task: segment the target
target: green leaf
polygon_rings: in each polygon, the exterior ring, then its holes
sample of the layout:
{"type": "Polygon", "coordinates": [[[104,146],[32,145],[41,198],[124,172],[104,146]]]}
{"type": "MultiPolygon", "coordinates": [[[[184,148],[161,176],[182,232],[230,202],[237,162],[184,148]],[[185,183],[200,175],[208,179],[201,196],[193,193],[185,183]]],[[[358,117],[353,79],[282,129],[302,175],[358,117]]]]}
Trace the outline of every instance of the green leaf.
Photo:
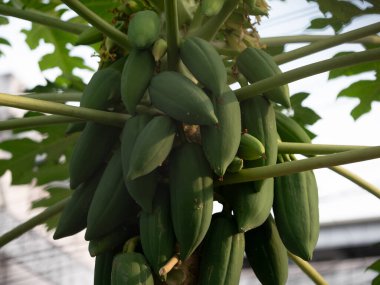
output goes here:
{"type": "Polygon", "coordinates": [[[351,110],[351,116],[356,120],[361,116],[366,113],[368,113],[371,109],[372,102],[376,101],[380,101],[380,80],[378,76],[375,80],[363,80],[356,82],[352,84],[348,87],[342,90],[338,95],[338,97],[343,97],[358,98],[360,101],[358,105],[351,110]]]}
{"type": "MultiPolygon", "coordinates": [[[[329,78],[327,79],[333,79],[342,76],[350,76],[359,74],[365,72],[378,71],[376,72],[380,73],[380,62],[378,61],[371,61],[373,62],[368,62],[354,65],[354,66],[345,67],[332,70],[329,73],[329,78]]],[[[341,52],[337,54],[333,57],[337,57],[345,55],[355,53],[353,52],[341,52]]]]}
{"type": "Polygon", "coordinates": [[[8,18],[4,17],[5,16],[0,16],[0,25],[5,25],[9,24],[9,22],[8,18]]]}
{"type": "Polygon", "coordinates": [[[366,270],[372,270],[380,273],[380,259],[377,260],[369,266],[368,266],[366,270]]]}
{"type": "Polygon", "coordinates": [[[380,285],[380,275],[377,276],[372,280],[371,285],[380,285]]]}
{"type": "MultiPolygon", "coordinates": [[[[62,200],[70,196],[71,192],[69,188],[49,187],[43,189],[48,192],[48,196],[38,200],[32,202],[32,206],[31,204],[32,209],[39,208],[44,207],[42,208],[46,208],[53,205],[62,200]]],[[[54,229],[57,225],[61,214],[57,214],[46,221],[45,224],[48,231],[54,229]]]]}
{"type": "MultiPolygon", "coordinates": [[[[64,136],[68,124],[54,125],[35,128],[44,138],[40,143],[29,138],[14,138],[0,143],[0,149],[11,153],[12,157],[6,160],[0,159],[0,176],[8,169],[12,171],[12,184],[25,184],[30,183],[32,179],[37,178],[37,185],[45,184],[52,181],[63,180],[68,178],[68,166],[73,146],[79,134],[75,134],[68,136],[64,136]]],[[[19,133],[23,131],[27,131],[32,129],[25,128],[16,131],[19,133]]],[[[28,116],[35,115],[30,113],[28,116]]]]}

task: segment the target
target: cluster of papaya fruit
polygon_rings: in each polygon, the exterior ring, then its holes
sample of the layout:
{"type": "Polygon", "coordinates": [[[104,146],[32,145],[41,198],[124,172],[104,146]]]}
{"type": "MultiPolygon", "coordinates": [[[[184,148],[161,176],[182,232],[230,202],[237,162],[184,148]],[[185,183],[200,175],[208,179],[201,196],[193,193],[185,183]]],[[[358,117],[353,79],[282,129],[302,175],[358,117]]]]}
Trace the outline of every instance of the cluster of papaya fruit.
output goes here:
{"type": "MultiPolygon", "coordinates": [[[[55,240],[75,234],[84,229],[91,256],[96,256],[95,284],[238,284],[245,254],[258,279],[264,284],[286,284],[288,268],[287,250],[306,260],[310,260],[318,237],[318,197],[316,181],[311,171],[257,181],[223,186],[223,176],[248,168],[284,163],[295,158],[288,155],[278,155],[278,140],[305,141],[308,137],[297,123],[275,109],[275,103],[290,108],[289,91],[286,85],[275,88],[259,96],[239,102],[234,92],[228,85],[226,68],[223,59],[211,43],[195,36],[184,38],[179,46],[180,65],[178,71],[168,70],[165,64],[166,43],[160,36],[161,19],[154,11],[146,10],[135,13],[128,26],[128,37],[131,47],[127,55],[117,59],[111,64],[98,70],[93,76],[84,91],[80,105],[87,108],[126,113],[130,115],[123,128],[91,122],[75,126],[83,129],[73,151],[70,163],[70,187],[74,190],[70,200],[63,212],[54,235],[55,240]],[[223,204],[223,212],[213,213],[214,199],[223,204]],[[140,236],[137,246],[129,246],[136,236],[140,236]]],[[[268,53],[250,46],[239,54],[234,64],[247,81],[252,83],[282,72],[268,53]]]]}

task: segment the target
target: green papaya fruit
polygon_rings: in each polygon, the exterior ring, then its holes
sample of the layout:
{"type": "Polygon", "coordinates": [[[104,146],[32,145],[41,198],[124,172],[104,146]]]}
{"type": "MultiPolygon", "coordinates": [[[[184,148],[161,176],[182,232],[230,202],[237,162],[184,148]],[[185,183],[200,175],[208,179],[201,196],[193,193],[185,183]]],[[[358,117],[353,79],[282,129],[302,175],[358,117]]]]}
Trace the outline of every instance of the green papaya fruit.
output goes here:
{"type": "Polygon", "coordinates": [[[111,276],[113,260],[115,255],[115,252],[111,251],[98,255],[95,259],[94,278],[94,285],[110,285],[111,283],[111,276]]]}
{"type": "Polygon", "coordinates": [[[131,19],[128,26],[128,39],[131,45],[135,48],[142,49],[146,49],[150,47],[158,38],[160,33],[161,27],[160,19],[158,15],[154,11],[148,10],[140,11],[134,14],[131,19]]]}
{"type": "Polygon", "coordinates": [[[283,114],[279,111],[276,111],[276,120],[277,130],[281,140],[288,142],[292,142],[311,143],[311,140],[309,136],[306,132],[296,121],[289,117],[283,114]]]}

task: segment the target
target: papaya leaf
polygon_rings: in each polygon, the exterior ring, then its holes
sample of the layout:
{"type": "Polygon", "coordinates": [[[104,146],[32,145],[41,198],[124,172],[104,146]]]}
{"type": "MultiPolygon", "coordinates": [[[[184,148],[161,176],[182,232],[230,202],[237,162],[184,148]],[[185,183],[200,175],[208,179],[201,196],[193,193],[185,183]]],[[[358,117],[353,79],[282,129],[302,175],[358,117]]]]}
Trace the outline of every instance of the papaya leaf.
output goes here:
{"type": "Polygon", "coordinates": [[[346,88],[340,91],[337,97],[345,97],[356,98],[360,101],[358,105],[353,108],[351,112],[351,116],[356,120],[361,116],[366,113],[370,112],[371,108],[372,102],[376,101],[380,101],[380,80],[378,76],[377,76],[376,80],[363,80],[356,82],[352,84],[346,88]]]}
{"type": "MultiPolygon", "coordinates": [[[[0,143],[0,149],[10,153],[11,159],[0,159],[5,161],[0,164],[0,176],[8,169],[12,172],[12,184],[28,184],[35,178],[37,181],[37,185],[42,185],[52,181],[63,180],[68,178],[68,166],[73,146],[79,134],[75,134],[68,136],[63,136],[68,124],[61,124],[59,125],[45,126],[33,129],[41,134],[43,138],[41,142],[36,141],[29,138],[23,138],[15,137],[0,143]]],[[[32,129],[18,129],[16,133],[32,129]]],[[[26,116],[38,115],[29,113],[26,116]]]]}
{"type": "Polygon", "coordinates": [[[377,260],[369,266],[368,266],[366,270],[372,270],[380,273],[380,259],[377,260]]]}
{"type": "MultiPolygon", "coordinates": [[[[38,200],[32,202],[32,206],[31,204],[32,209],[39,208],[45,208],[51,206],[64,199],[70,196],[72,194],[71,193],[70,189],[66,188],[52,187],[46,187],[48,188],[43,189],[48,192],[48,196],[38,200]]],[[[57,225],[61,214],[57,214],[50,218],[45,222],[45,225],[48,231],[53,230],[57,225]]]]}

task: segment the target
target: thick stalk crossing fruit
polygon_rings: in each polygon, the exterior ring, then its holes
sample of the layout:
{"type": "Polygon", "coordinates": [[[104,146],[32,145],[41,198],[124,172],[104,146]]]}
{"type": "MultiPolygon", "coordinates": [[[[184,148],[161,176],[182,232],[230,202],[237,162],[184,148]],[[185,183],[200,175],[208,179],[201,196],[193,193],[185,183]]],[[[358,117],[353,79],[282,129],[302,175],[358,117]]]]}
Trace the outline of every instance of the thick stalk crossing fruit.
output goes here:
{"type": "Polygon", "coordinates": [[[180,259],[185,260],[190,256],[202,241],[209,227],[211,221],[213,205],[213,186],[212,171],[203,153],[201,145],[186,143],[174,150],[170,158],[170,169],[169,178],[171,198],[171,213],[175,235],[179,244],[180,254],[180,259]]]}

